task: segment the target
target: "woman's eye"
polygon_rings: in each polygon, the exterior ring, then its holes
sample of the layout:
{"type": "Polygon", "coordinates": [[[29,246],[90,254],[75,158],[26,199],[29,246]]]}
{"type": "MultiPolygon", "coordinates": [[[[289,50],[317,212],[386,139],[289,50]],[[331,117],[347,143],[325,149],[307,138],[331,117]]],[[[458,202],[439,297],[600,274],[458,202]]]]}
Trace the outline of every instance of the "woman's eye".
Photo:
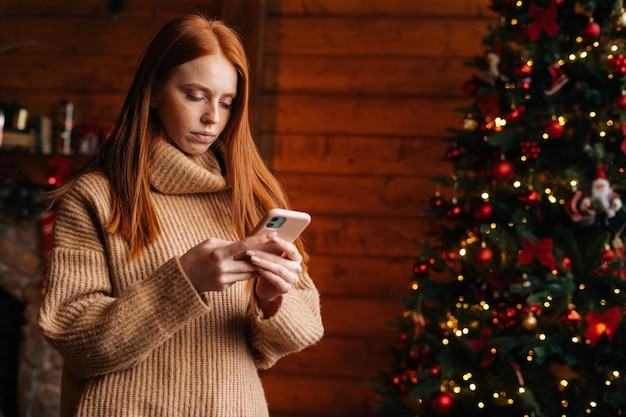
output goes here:
{"type": "Polygon", "coordinates": [[[201,101],[205,98],[188,94],[187,97],[189,100],[194,101],[201,101]]]}

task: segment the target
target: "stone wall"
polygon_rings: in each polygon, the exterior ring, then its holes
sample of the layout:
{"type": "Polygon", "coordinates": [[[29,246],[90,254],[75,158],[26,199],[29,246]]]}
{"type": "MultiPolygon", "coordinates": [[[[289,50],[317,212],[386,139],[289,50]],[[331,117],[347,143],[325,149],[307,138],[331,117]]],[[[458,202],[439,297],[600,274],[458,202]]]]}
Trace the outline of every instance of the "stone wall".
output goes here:
{"type": "Polygon", "coordinates": [[[19,417],[54,417],[59,415],[61,374],[62,370],[62,360],[59,354],[49,346],[42,336],[37,324],[37,317],[42,295],[42,285],[45,269],[45,260],[40,219],[29,221],[0,221],[0,286],[14,298],[24,304],[24,323],[22,331],[23,337],[20,348],[17,394],[19,417]]]}

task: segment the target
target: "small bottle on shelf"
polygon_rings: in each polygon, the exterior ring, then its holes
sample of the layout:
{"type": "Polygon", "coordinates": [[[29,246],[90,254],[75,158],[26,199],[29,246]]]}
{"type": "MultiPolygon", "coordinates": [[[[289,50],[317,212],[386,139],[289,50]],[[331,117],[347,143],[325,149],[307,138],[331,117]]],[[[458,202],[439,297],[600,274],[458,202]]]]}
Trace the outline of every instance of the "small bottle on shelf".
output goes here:
{"type": "Polygon", "coordinates": [[[87,119],[82,126],[79,131],[78,144],[77,150],[78,154],[83,155],[92,155],[96,153],[100,142],[100,135],[95,120],[91,119],[87,119]]]}
{"type": "Polygon", "coordinates": [[[58,154],[65,155],[72,155],[72,139],[73,121],[74,111],[73,104],[66,100],[62,100],[57,111],[56,126],[57,135],[56,136],[57,143],[56,150],[58,154]]]}

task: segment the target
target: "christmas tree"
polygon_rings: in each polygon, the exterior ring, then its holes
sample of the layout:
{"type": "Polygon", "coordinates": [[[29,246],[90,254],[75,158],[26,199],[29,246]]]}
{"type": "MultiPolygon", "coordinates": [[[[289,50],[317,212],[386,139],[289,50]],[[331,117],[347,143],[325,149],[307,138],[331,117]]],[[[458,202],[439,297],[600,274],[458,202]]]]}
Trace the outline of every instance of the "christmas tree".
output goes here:
{"type": "Polygon", "coordinates": [[[460,126],[449,130],[444,158],[451,174],[434,177],[433,196],[425,210],[431,234],[417,240],[418,252],[407,297],[401,301],[405,311],[394,323],[401,338],[392,355],[392,365],[374,385],[378,398],[370,406],[370,415],[393,416],[585,417],[626,415],[626,269],[623,244],[626,222],[620,192],[626,192],[626,11],[617,0],[493,0],[490,7],[500,17],[484,38],[485,54],[470,61],[471,77],[463,87],[469,98],[460,126]]]}

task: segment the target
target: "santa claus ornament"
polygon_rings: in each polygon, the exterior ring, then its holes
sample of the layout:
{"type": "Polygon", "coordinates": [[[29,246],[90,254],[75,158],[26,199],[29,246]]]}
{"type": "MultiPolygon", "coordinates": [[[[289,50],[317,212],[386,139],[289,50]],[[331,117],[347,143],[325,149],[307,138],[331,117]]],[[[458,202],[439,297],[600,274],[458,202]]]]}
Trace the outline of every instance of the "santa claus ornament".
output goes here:
{"type": "Polygon", "coordinates": [[[609,219],[613,218],[622,207],[622,201],[620,195],[612,189],[610,184],[606,177],[606,171],[608,167],[606,164],[598,169],[598,173],[596,177],[592,182],[592,188],[590,193],[584,193],[579,190],[575,191],[574,195],[569,204],[569,208],[571,219],[582,225],[595,225],[604,227],[608,226],[609,219]]]}

